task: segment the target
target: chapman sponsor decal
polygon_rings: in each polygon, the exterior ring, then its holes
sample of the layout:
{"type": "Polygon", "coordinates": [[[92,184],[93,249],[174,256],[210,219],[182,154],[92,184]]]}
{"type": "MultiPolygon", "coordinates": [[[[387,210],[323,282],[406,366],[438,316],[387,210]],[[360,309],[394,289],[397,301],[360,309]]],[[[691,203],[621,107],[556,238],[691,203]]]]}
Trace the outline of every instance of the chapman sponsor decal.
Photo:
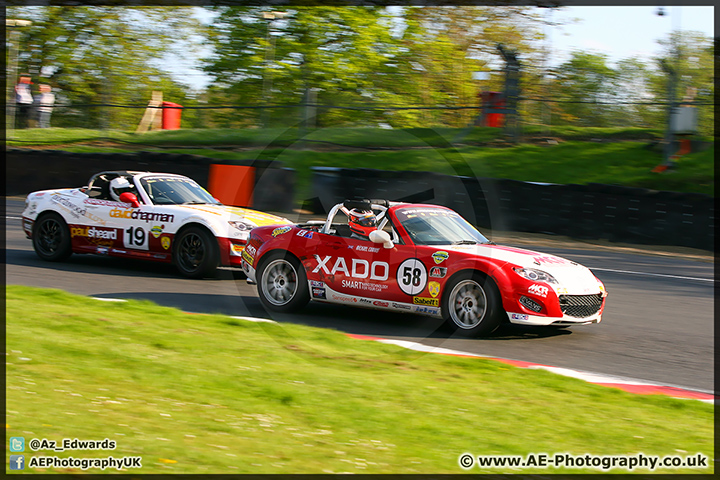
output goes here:
{"type": "Polygon", "coordinates": [[[446,276],[447,272],[447,268],[445,267],[439,267],[435,266],[430,269],[429,276],[433,278],[443,278],[446,276]]]}
{"type": "Polygon", "coordinates": [[[375,306],[384,307],[389,307],[389,302],[381,301],[376,300],[371,303],[375,306]]]}
{"type": "Polygon", "coordinates": [[[272,237],[276,237],[280,235],[284,234],[290,231],[292,227],[286,226],[284,227],[280,227],[273,230],[271,234],[272,237]]]}
{"type": "Polygon", "coordinates": [[[349,269],[345,257],[337,257],[331,270],[328,265],[336,257],[326,256],[323,260],[318,255],[314,255],[318,265],[313,269],[312,273],[317,273],[321,270],[327,275],[333,275],[341,273],[346,276],[361,279],[369,278],[371,280],[386,281],[389,276],[389,265],[387,262],[375,261],[371,263],[369,261],[361,259],[351,259],[351,264],[349,269]]]}
{"type": "Polygon", "coordinates": [[[529,316],[525,314],[521,314],[513,313],[511,315],[511,319],[516,320],[523,320],[527,321],[529,318],[529,316]]]}
{"type": "Polygon", "coordinates": [[[534,294],[544,297],[546,297],[549,291],[548,287],[542,285],[536,284],[534,284],[529,287],[528,288],[528,292],[534,294]]]}
{"type": "Polygon", "coordinates": [[[142,211],[137,209],[115,208],[109,211],[109,216],[113,218],[119,218],[137,220],[148,222],[156,222],[173,223],[174,219],[174,215],[154,212],[142,211]]]}
{"type": "Polygon", "coordinates": [[[440,284],[437,282],[433,281],[428,283],[428,291],[433,298],[437,297],[439,295],[440,289],[440,284]]]}
{"type": "Polygon", "coordinates": [[[70,227],[71,237],[85,237],[93,239],[117,240],[117,231],[114,229],[102,229],[94,227],[70,227]]]}
{"type": "Polygon", "coordinates": [[[419,297],[413,297],[413,304],[417,305],[428,306],[438,307],[439,305],[439,299],[435,298],[419,297]]]}
{"type": "Polygon", "coordinates": [[[447,252],[443,251],[439,251],[432,254],[432,257],[436,264],[440,264],[441,263],[449,258],[449,254],[447,252]]]}
{"type": "Polygon", "coordinates": [[[169,249],[171,244],[171,240],[169,237],[165,236],[161,238],[161,244],[164,249],[167,250],[169,249]]]}
{"type": "Polygon", "coordinates": [[[301,237],[310,239],[313,238],[314,233],[313,231],[305,230],[299,230],[296,235],[301,237]]]}
{"type": "Polygon", "coordinates": [[[248,253],[246,250],[243,250],[241,254],[242,259],[246,262],[247,262],[248,265],[253,266],[254,261],[254,257],[249,254],[248,253]]]}

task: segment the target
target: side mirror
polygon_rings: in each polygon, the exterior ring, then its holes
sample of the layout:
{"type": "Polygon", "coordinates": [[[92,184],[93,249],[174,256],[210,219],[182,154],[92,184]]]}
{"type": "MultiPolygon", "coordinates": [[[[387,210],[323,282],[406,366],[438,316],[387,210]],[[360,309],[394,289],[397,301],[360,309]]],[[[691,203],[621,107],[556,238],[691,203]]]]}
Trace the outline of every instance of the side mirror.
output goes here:
{"type": "Polygon", "coordinates": [[[375,230],[369,233],[369,240],[374,243],[382,243],[384,248],[389,249],[393,249],[394,245],[388,233],[382,230],[375,230]]]}
{"type": "Polygon", "coordinates": [[[119,197],[120,201],[126,203],[130,203],[134,208],[140,207],[140,204],[138,200],[136,195],[130,192],[123,192],[119,197]]]}

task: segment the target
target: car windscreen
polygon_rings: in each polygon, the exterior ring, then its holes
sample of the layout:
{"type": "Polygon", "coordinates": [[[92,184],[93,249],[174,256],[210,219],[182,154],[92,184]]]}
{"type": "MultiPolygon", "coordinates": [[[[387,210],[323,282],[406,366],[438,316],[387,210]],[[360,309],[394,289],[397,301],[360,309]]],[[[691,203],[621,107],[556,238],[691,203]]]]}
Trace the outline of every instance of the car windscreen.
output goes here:
{"type": "Polygon", "coordinates": [[[209,204],[220,204],[209,193],[194,181],[186,177],[164,176],[153,176],[151,177],[144,177],[139,180],[141,185],[155,205],[209,204]]]}
{"type": "Polygon", "coordinates": [[[458,214],[452,210],[437,208],[410,207],[396,210],[395,215],[416,245],[441,245],[464,244],[485,244],[491,242],[458,214]]]}

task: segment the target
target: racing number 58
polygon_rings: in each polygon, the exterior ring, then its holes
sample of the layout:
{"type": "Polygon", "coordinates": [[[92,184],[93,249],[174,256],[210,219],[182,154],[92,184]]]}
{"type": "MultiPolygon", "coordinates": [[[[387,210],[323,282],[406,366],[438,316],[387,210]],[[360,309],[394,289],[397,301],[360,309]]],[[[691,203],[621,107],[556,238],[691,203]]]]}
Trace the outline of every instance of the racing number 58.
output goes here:
{"type": "Polygon", "coordinates": [[[413,287],[418,287],[421,283],[422,277],[422,271],[418,268],[413,268],[406,266],[403,273],[403,281],[404,285],[408,286],[412,283],[413,287]]]}
{"type": "Polygon", "coordinates": [[[124,242],[124,246],[127,248],[132,248],[146,250],[148,249],[148,243],[147,245],[148,235],[142,227],[130,227],[125,231],[124,242]]]}
{"type": "Polygon", "coordinates": [[[397,273],[397,280],[398,286],[406,295],[417,295],[425,289],[427,281],[427,270],[423,263],[418,259],[414,258],[404,260],[399,266],[397,273]]]}

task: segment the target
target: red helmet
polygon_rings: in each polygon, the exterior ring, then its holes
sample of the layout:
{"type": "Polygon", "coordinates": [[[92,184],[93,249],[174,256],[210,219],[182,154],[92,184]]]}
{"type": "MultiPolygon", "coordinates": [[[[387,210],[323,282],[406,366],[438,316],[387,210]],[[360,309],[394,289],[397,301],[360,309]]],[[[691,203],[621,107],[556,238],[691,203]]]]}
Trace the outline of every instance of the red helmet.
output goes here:
{"type": "Polygon", "coordinates": [[[373,231],[377,229],[377,219],[375,215],[372,211],[364,211],[353,209],[348,212],[349,223],[350,230],[354,233],[364,237],[367,237],[373,231]]]}

